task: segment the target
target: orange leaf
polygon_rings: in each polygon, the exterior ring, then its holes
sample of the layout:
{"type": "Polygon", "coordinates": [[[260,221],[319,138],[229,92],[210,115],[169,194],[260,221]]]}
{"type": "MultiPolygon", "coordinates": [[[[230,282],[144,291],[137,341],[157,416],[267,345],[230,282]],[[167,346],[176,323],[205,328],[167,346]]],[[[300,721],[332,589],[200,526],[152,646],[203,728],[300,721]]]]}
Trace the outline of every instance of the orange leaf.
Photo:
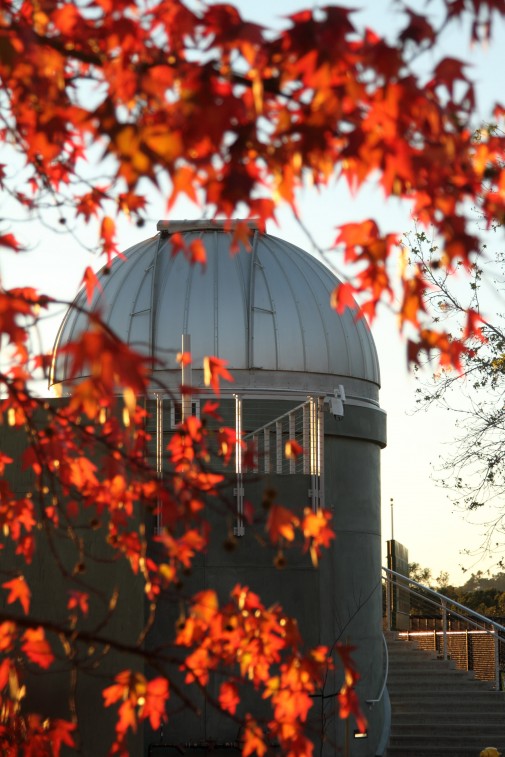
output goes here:
{"type": "Polygon", "coordinates": [[[305,537],[305,550],[310,549],[311,558],[314,565],[317,565],[321,547],[327,548],[332,540],[336,537],[333,530],[328,524],[332,517],[331,512],[322,509],[314,512],[307,507],[304,511],[304,517],[302,523],[302,530],[305,537]]]}
{"type": "Polygon", "coordinates": [[[227,361],[214,357],[204,357],[203,361],[204,377],[204,382],[206,386],[212,386],[216,394],[220,394],[220,388],[219,383],[221,378],[227,381],[233,382],[234,380],[232,376],[226,368],[227,361]]]}
{"type": "Polygon", "coordinates": [[[87,266],[84,273],[83,280],[82,280],[85,286],[88,304],[90,304],[92,300],[95,288],[102,292],[102,288],[98,278],[90,266],[87,266]]]}
{"type": "Polygon", "coordinates": [[[8,682],[11,668],[12,661],[7,657],[2,662],[0,665],[0,693],[8,682]]]}
{"type": "Polygon", "coordinates": [[[16,239],[13,234],[9,233],[7,234],[0,235],[0,246],[7,247],[18,253],[21,249],[21,245],[16,239]]]}
{"type": "Polygon", "coordinates": [[[248,757],[249,755],[256,754],[262,757],[266,753],[267,749],[263,736],[263,732],[257,723],[248,715],[246,718],[246,723],[244,731],[244,742],[242,754],[243,757],[248,757]]]}
{"type": "Polygon", "coordinates": [[[70,590],[70,597],[67,604],[68,610],[79,609],[83,615],[87,615],[89,608],[89,596],[87,593],[75,590],[70,590]]]}
{"type": "Polygon", "coordinates": [[[76,34],[78,30],[78,26],[83,21],[77,9],[73,3],[66,3],[61,7],[56,9],[52,14],[52,20],[55,25],[63,34],[68,35],[76,34]]]}
{"type": "Polygon", "coordinates": [[[219,604],[216,592],[212,590],[206,590],[196,594],[194,598],[194,602],[192,610],[192,615],[207,624],[212,620],[218,610],[219,604]]]}
{"type": "Polygon", "coordinates": [[[22,649],[30,660],[45,669],[49,668],[55,659],[49,644],[46,639],[43,627],[41,626],[34,629],[28,629],[22,636],[24,643],[22,649]]]}
{"type": "Polygon", "coordinates": [[[347,309],[356,309],[356,303],[354,299],[355,288],[349,283],[340,283],[332,292],[330,302],[332,308],[337,311],[338,314],[342,314],[347,309]]]}
{"type": "Polygon", "coordinates": [[[7,621],[0,624],[0,651],[4,652],[10,649],[16,633],[16,627],[14,623],[9,621],[7,621]]]}
{"type": "Polygon", "coordinates": [[[1,452],[0,453],[0,475],[3,475],[5,470],[5,465],[13,463],[13,459],[1,452]]]}
{"type": "Polygon", "coordinates": [[[162,722],[166,720],[165,703],[169,696],[169,688],[167,679],[159,677],[148,682],[146,690],[145,703],[142,712],[142,719],[149,718],[150,723],[153,730],[157,730],[160,726],[162,722]]]}
{"type": "Polygon", "coordinates": [[[177,361],[181,366],[185,366],[191,364],[192,361],[192,357],[190,352],[179,352],[176,357],[177,361]]]}
{"type": "Polygon", "coordinates": [[[291,439],[286,442],[285,447],[285,455],[287,459],[295,459],[300,455],[304,454],[304,449],[295,439],[291,439]]]}
{"type": "Polygon", "coordinates": [[[10,604],[18,600],[22,606],[25,614],[28,614],[30,605],[31,592],[23,576],[20,576],[2,584],[3,588],[8,589],[10,593],[7,598],[7,603],[10,604]]]}
{"type": "Polygon", "coordinates": [[[282,537],[288,541],[293,541],[295,537],[295,530],[300,524],[298,517],[290,510],[282,506],[273,504],[270,508],[266,528],[273,543],[277,543],[282,537]]]}
{"type": "Polygon", "coordinates": [[[118,249],[116,239],[116,225],[113,219],[109,216],[105,216],[102,221],[100,232],[100,236],[102,243],[102,251],[107,257],[107,265],[110,265],[111,259],[114,254],[118,252],[118,249]]]}
{"type": "Polygon", "coordinates": [[[229,681],[225,681],[220,685],[219,702],[222,709],[231,713],[231,714],[235,714],[237,706],[240,702],[237,686],[229,681]]]}
{"type": "Polygon", "coordinates": [[[126,699],[119,708],[118,713],[118,720],[116,724],[116,731],[120,734],[124,734],[130,727],[135,733],[137,726],[137,720],[135,706],[131,699],[126,699]]]}
{"type": "Polygon", "coordinates": [[[187,257],[191,264],[200,263],[204,269],[205,268],[207,260],[205,245],[201,239],[197,239],[192,241],[189,245],[187,249],[187,257]]]}

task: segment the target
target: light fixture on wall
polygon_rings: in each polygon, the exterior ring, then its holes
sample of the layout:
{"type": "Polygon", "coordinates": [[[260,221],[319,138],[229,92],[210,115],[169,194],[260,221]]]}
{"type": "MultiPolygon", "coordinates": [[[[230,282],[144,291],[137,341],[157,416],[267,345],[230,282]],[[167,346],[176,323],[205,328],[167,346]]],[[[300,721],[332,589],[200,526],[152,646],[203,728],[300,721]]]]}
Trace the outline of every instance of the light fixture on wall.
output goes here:
{"type": "Polygon", "coordinates": [[[364,739],[368,738],[368,732],[366,731],[362,732],[358,730],[354,730],[354,739],[364,739]]]}

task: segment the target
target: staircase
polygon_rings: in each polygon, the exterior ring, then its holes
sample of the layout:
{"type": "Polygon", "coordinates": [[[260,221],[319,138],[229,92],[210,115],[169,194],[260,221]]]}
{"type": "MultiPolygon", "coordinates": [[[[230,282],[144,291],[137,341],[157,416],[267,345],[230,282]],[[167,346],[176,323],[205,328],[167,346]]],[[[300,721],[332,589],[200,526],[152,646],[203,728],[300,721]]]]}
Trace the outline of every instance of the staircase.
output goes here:
{"type": "Polygon", "coordinates": [[[493,746],[505,754],[505,692],[493,691],[490,683],[472,678],[472,674],[456,670],[452,661],[436,659],[435,654],[417,648],[414,643],[397,639],[392,631],[387,636],[389,660],[388,690],[391,703],[391,735],[386,757],[477,757],[486,746],[493,746]]]}

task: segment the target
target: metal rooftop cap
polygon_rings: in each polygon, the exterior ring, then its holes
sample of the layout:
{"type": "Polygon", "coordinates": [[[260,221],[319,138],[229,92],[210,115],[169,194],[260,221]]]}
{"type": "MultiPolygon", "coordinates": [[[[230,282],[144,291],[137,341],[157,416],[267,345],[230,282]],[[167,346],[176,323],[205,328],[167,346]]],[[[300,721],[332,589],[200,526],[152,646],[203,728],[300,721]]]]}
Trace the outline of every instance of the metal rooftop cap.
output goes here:
{"type": "Polygon", "coordinates": [[[340,281],[323,263],[296,246],[259,230],[255,221],[249,221],[251,250],[247,251],[239,240],[239,253],[231,254],[234,227],[227,221],[160,221],[157,235],[131,247],[124,254],[126,259],[117,258],[98,274],[101,290],[97,289],[90,307],[87,302],[85,290],[81,290],[62,322],[54,347],[52,383],[69,381],[70,358],[61,348],[89,326],[85,310],[98,313],[109,327],[124,341],[150,358],[154,380],[177,387],[180,382],[180,367],[175,358],[181,347],[181,334],[190,334],[194,381],[199,383],[203,356],[213,355],[226,360],[236,381],[223,391],[309,393],[333,393],[336,386],[345,384],[346,394],[377,400],[380,381],[378,358],[369,328],[356,307],[338,314],[330,307],[330,295],[340,281]],[[201,240],[205,246],[207,261],[205,266],[189,263],[180,244],[172,246],[172,232],[181,234],[187,251],[195,240],[201,240]],[[361,385],[351,392],[352,381],[361,385]]]}
{"type": "Polygon", "coordinates": [[[264,231],[264,224],[258,219],[233,219],[227,220],[217,219],[196,219],[192,220],[160,220],[156,223],[158,232],[174,233],[186,231],[211,231],[218,230],[228,232],[236,229],[238,225],[245,225],[252,231],[264,231]]]}

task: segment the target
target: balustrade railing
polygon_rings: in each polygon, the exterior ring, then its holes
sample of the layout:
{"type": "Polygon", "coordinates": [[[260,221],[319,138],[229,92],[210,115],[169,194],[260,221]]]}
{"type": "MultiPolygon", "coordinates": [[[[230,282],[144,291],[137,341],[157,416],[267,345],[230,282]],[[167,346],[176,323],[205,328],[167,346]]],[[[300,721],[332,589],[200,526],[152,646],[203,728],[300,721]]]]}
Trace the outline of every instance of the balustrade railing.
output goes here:
{"type": "Polygon", "coordinates": [[[502,673],[505,668],[505,627],[499,623],[426,586],[408,577],[387,568],[383,567],[383,577],[386,583],[386,617],[389,630],[397,630],[394,626],[393,600],[394,592],[403,591],[423,602],[430,608],[436,608],[442,628],[422,631],[413,631],[409,629],[399,630],[399,635],[425,642],[422,646],[433,649],[444,659],[453,658],[458,667],[473,670],[482,678],[494,680],[495,689],[500,689],[502,673]],[[453,618],[467,627],[456,630],[450,629],[453,618]],[[478,642],[479,654],[470,654],[471,647],[475,648],[478,642]],[[466,657],[462,657],[461,640],[466,647],[466,657]],[[475,663],[478,657],[480,664],[479,670],[475,663]],[[479,639],[477,643],[472,640],[479,639]],[[486,662],[482,664],[484,657],[486,662]]]}

